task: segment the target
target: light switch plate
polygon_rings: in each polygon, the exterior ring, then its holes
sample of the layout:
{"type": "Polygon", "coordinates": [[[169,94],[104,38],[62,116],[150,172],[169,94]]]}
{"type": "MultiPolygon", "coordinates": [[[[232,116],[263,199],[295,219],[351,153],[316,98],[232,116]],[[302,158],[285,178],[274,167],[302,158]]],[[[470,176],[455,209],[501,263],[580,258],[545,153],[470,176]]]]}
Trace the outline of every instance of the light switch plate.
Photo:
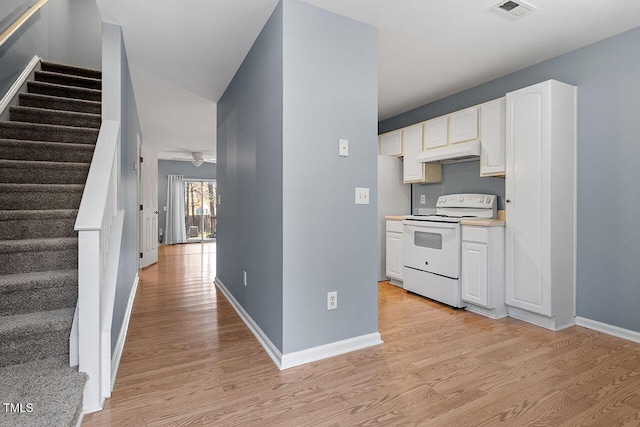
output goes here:
{"type": "Polygon", "coordinates": [[[343,156],[344,157],[349,156],[348,140],[346,139],[339,139],[339,156],[343,156]]]}
{"type": "Polygon", "coordinates": [[[355,190],[355,204],[369,204],[369,188],[358,188],[358,186],[355,190]]]}

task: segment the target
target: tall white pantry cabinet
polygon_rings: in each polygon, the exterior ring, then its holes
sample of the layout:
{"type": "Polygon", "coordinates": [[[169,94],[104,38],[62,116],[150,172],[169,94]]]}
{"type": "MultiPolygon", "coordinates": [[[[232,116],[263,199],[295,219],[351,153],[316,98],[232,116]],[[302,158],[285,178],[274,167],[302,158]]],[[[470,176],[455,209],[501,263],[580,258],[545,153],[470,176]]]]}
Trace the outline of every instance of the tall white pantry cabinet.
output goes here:
{"type": "Polygon", "coordinates": [[[505,270],[506,302],[509,307],[509,315],[554,330],[559,330],[575,324],[575,263],[576,219],[576,87],[552,80],[506,94],[506,189],[505,270]]]}

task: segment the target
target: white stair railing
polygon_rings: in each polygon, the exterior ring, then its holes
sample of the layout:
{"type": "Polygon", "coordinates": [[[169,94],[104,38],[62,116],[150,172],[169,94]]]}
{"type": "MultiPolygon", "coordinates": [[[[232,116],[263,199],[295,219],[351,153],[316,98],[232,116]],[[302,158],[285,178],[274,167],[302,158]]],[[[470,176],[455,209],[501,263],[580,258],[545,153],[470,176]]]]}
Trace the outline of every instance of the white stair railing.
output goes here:
{"type": "Polygon", "coordinates": [[[118,148],[120,144],[120,121],[103,120],[99,134],[74,228],[78,233],[78,302],[70,342],[71,362],[78,362],[79,370],[88,374],[88,379],[85,386],[83,399],[84,413],[94,412],[102,409],[105,398],[110,397],[111,387],[111,328],[116,286],[118,264],[123,225],[124,211],[118,209],[118,148]]]}

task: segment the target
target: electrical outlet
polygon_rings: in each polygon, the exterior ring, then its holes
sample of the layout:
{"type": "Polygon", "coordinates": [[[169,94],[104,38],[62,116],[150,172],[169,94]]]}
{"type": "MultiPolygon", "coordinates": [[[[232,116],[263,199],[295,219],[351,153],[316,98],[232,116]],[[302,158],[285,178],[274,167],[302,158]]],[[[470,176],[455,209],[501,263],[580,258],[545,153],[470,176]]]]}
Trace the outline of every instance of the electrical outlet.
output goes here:
{"type": "Polygon", "coordinates": [[[243,285],[246,286],[247,286],[247,275],[246,271],[243,271],[243,285]]]}
{"type": "Polygon", "coordinates": [[[327,310],[332,310],[337,309],[337,291],[332,291],[327,293],[327,310]]]}
{"type": "Polygon", "coordinates": [[[425,204],[426,202],[426,196],[424,195],[420,195],[420,204],[425,204]]]}

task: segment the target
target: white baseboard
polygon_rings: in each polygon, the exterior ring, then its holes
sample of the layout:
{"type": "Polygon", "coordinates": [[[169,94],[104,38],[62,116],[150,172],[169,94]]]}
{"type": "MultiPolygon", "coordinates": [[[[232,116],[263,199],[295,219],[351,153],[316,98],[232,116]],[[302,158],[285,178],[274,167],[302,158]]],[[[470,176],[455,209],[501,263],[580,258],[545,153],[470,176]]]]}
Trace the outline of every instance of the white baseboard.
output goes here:
{"type": "Polygon", "coordinates": [[[389,283],[393,285],[398,287],[403,288],[403,281],[391,278],[389,278],[389,283]]]}
{"type": "Polygon", "coordinates": [[[315,347],[295,352],[285,354],[282,356],[281,369],[286,369],[312,362],[377,345],[384,344],[379,333],[375,332],[370,334],[359,336],[315,347]]]}
{"type": "Polygon", "coordinates": [[[383,343],[378,332],[351,338],[283,355],[239,303],[217,276],[214,282],[218,288],[225,296],[243,321],[251,331],[277,367],[282,370],[312,362],[383,343]]]}
{"type": "Polygon", "coordinates": [[[510,306],[508,306],[508,315],[511,317],[554,331],[559,331],[575,325],[575,321],[565,324],[558,324],[556,317],[548,317],[510,306]]]}
{"type": "Polygon", "coordinates": [[[482,307],[469,303],[468,303],[464,310],[480,315],[496,320],[501,319],[508,316],[507,307],[503,306],[495,309],[489,309],[482,307]]]}
{"type": "Polygon", "coordinates": [[[129,297],[122,325],[114,351],[112,355],[111,364],[111,390],[113,390],[125,342],[129,323],[135,297],[139,281],[139,274],[137,271],[129,297]]]}
{"type": "Polygon", "coordinates": [[[215,284],[225,296],[234,309],[256,338],[265,350],[276,366],[280,369],[282,369],[281,365],[282,355],[281,353],[264,332],[244,309],[218,277],[216,277],[214,281],[215,284]]]}
{"type": "Polygon", "coordinates": [[[640,332],[635,331],[593,320],[581,317],[576,317],[576,325],[621,338],[638,343],[640,343],[640,332]]]}

